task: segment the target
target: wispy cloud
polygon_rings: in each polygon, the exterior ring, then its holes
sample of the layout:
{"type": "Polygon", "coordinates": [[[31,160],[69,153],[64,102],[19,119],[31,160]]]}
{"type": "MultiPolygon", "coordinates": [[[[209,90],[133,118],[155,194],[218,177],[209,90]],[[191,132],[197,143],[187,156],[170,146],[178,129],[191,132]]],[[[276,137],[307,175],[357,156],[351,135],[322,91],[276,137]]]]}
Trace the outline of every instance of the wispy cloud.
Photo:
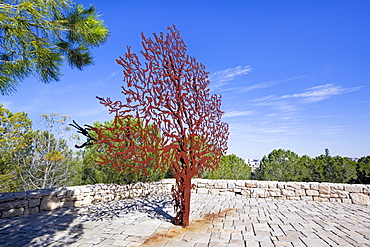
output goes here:
{"type": "Polygon", "coordinates": [[[113,72],[108,76],[107,77],[96,82],[95,83],[96,86],[100,86],[104,84],[105,82],[109,81],[117,75],[120,71],[115,71],[113,72]]]}
{"type": "Polygon", "coordinates": [[[275,106],[279,108],[284,111],[293,111],[297,110],[297,103],[315,103],[326,99],[336,95],[339,95],[355,91],[361,89],[362,87],[345,88],[332,84],[326,84],[307,89],[306,91],[302,93],[288,94],[281,96],[270,95],[265,97],[254,100],[257,106],[258,105],[266,106],[270,105],[275,106]],[[294,101],[294,99],[298,99],[300,101],[294,101]]]}
{"type": "Polygon", "coordinates": [[[229,91],[248,92],[253,90],[260,89],[270,87],[275,85],[284,83],[300,79],[306,77],[306,75],[301,75],[293,77],[292,77],[285,79],[277,80],[273,80],[265,82],[259,83],[253,85],[240,87],[228,88],[221,91],[229,91]]]}
{"type": "Polygon", "coordinates": [[[209,78],[214,87],[218,88],[219,87],[223,85],[227,84],[227,82],[231,81],[243,75],[245,75],[252,71],[252,69],[249,65],[247,66],[238,66],[234,68],[231,68],[219,71],[216,72],[211,74],[209,78]]]}
{"type": "Polygon", "coordinates": [[[225,115],[224,116],[225,118],[234,117],[247,116],[252,115],[255,113],[252,111],[243,111],[229,110],[231,111],[226,111],[225,115]]]}

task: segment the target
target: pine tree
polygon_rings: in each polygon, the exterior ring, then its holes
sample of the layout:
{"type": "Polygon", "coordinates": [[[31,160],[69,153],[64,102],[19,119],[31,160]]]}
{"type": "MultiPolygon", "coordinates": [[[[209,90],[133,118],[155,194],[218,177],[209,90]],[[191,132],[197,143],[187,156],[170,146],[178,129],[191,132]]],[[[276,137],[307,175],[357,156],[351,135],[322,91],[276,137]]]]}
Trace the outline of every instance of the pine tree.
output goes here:
{"type": "Polygon", "coordinates": [[[60,68],[64,60],[67,60],[69,65],[80,70],[93,63],[89,48],[96,47],[105,41],[108,35],[108,29],[100,19],[95,8],[92,6],[86,9],[81,5],[67,0],[52,0],[48,1],[40,0],[9,0],[0,2],[0,94],[7,95],[16,91],[19,84],[27,77],[31,75],[37,76],[41,82],[48,83],[52,81],[58,81],[61,75],[60,68]]]}

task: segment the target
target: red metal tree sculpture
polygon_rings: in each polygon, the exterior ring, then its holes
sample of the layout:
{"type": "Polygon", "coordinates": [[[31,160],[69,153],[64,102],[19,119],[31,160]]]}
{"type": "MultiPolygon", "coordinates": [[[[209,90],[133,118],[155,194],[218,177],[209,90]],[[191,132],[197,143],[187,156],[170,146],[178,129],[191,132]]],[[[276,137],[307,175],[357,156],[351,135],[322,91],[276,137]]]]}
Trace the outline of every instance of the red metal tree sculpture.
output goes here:
{"type": "Polygon", "coordinates": [[[174,26],[168,28],[169,33],[159,35],[154,34],[154,40],[147,38],[142,34],[142,42],[143,50],[140,52],[145,60],[144,65],[139,61],[139,57],[128,49],[124,57],[120,57],[117,61],[123,68],[125,86],[122,91],[126,98],[124,103],[120,101],[112,101],[108,98],[97,98],[115,115],[113,127],[103,126],[99,129],[89,126],[88,130],[96,132],[96,137],[93,144],[101,145],[106,150],[100,157],[98,163],[105,165],[110,165],[123,172],[139,170],[145,174],[147,168],[152,167],[163,170],[168,166],[176,179],[176,186],[172,188],[175,209],[177,213],[173,223],[177,225],[188,226],[189,222],[191,187],[191,179],[205,169],[215,169],[221,157],[227,151],[228,125],[220,120],[224,112],[220,110],[221,96],[210,94],[207,87],[210,82],[205,67],[194,58],[186,54],[186,46],[183,41],[178,30],[174,26]]]}

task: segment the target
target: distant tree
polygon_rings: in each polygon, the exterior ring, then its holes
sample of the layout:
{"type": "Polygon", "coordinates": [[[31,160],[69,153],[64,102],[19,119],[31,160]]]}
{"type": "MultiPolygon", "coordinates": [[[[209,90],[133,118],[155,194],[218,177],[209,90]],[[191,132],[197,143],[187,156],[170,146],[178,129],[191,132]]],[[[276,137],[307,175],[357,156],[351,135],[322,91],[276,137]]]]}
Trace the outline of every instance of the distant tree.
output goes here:
{"type": "Polygon", "coordinates": [[[173,197],[177,213],[174,219],[174,224],[186,226],[189,224],[191,189],[191,178],[206,169],[217,167],[220,159],[227,149],[228,125],[220,120],[224,112],[220,111],[221,97],[217,95],[211,95],[208,88],[209,82],[205,67],[194,58],[186,54],[186,46],[175,26],[169,28],[169,34],[154,35],[154,40],[147,38],[142,34],[143,55],[145,62],[141,63],[137,54],[131,53],[130,48],[117,62],[123,66],[124,80],[127,86],[122,88],[126,99],[126,103],[100,98],[101,103],[108,107],[110,112],[115,115],[113,127],[88,128],[97,133],[96,144],[102,146],[108,145],[106,158],[102,157],[101,165],[110,165],[125,172],[130,167],[134,171],[147,173],[148,167],[165,170],[169,167],[176,180],[176,185],[173,189],[173,197]],[[132,164],[142,163],[138,168],[132,164]],[[115,133],[113,137],[106,132],[115,133]],[[126,121],[134,118],[136,121],[126,121]]]}
{"type": "Polygon", "coordinates": [[[247,180],[251,178],[251,168],[245,163],[243,159],[239,157],[234,154],[230,154],[232,155],[227,155],[222,157],[220,161],[219,167],[213,171],[205,171],[202,177],[204,178],[211,179],[226,179],[243,180],[247,180]]]}
{"type": "Polygon", "coordinates": [[[32,126],[32,122],[25,112],[12,113],[1,104],[0,105],[0,192],[11,192],[19,190],[21,186],[19,175],[22,171],[17,161],[18,157],[21,157],[27,155],[31,141],[32,126]]]}
{"type": "Polygon", "coordinates": [[[308,182],[319,182],[323,181],[324,177],[324,168],[320,162],[318,162],[307,155],[305,155],[300,158],[299,164],[300,162],[299,168],[303,170],[300,171],[302,175],[301,180],[301,181],[308,182]]]}
{"type": "Polygon", "coordinates": [[[357,174],[357,178],[356,182],[358,183],[365,184],[370,184],[370,156],[364,156],[366,157],[361,157],[357,162],[356,170],[357,174]]]}
{"type": "Polygon", "coordinates": [[[289,150],[277,149],[279,150],[273,150],[268,156],[264,156],[261,162],[260,166],[256,171],[256,179],[265,180],[290,181],[300,181],[303,176],[303,171],[300,166],[300,157],[295,153],[289,150]]]}
{"type": "Polygon", "coordinates": [[[356,168],[356,163],[347,158],[345,158],[338,156],[332,157],[329,153],[329,149],[325,149],[325,154],[319,156],[315,158],[316,167],[321,167],[322,171],[322,178],[320,182],[325,181],[325,182],[342,183],[347,183],[353,180],[357,179],[356,168]]]}
{"type": "Polygon", "coordinates": [[[69,148],[66,134],[70,130],[66,124],[68,117],[53,113],[49,115],[41,114],[41,123],[40,130],[33,131],[31,142],[31,148],[28,154],[19,158],[18,160],[23,172],[20,176],[22,180],[24,190],[56,187],[64,185],[68,183],[70,178],[70,169],[69,165],[72,160],[73,151],[69,148]]]}
{"type": "Polygon", "coordinates": [[[53,81],[58,81],[61,74],[60,70],[63,60],[67,60],[70,66],[81,70],[86,66],[92,64],[92,58],[89,49],[98,46],[105,41],[108,35],[108,30],[97,14],[95,8],[92,6],[86,10],[82,5],[65,0],[9,0],[0,2],[0,94],[5,95],[15,92],[18,84],[31,74],[37,75],[42,82],[47,83],[53,81]]]}

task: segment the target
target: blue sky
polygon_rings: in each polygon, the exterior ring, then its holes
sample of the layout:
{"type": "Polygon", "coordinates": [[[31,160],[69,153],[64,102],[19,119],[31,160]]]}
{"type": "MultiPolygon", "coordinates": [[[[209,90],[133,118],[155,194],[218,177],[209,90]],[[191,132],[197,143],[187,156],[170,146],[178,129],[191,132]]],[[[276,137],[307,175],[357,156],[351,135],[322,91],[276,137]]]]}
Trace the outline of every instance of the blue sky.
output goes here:
{"type": "Polygon", "coordinates": [[[141,31],[150,37],[152,33],[166,32],[167,27],[175,23],[188,47],[188,53],[206,66],[210,76],[212,92],[223,96],[222,108],[225,112],[223,120],[230,124],[229,148],[228,153],[233,153],[243,158],[260,158],[275,149],[281,148],[315,157],[323,153],[328,147],[332,155],[355,157],[370,155],[370,14],[370,1],[346,1],[342,0],[310,1],[216,1],[161,1],[157,0],[139,1],[91,1],[78,1],[86,6],[95,5],[111,32],[110,37],[104,45],[93,50],[95,65],[81,71],[63,67],[64,75],[59,83],[42,84],[32,77],[23,82],[17,93],[10,96],[0,96],[0,102],[13,112],[26,111],[35,123],[41,114],[57,113],[69,116],[81,124],[112,119],[105,109],[94,97],[98,96],[121,100],[122,69],[114,60],[124,54],[128,44],[135,53],[141,49],[141,31]]]}

